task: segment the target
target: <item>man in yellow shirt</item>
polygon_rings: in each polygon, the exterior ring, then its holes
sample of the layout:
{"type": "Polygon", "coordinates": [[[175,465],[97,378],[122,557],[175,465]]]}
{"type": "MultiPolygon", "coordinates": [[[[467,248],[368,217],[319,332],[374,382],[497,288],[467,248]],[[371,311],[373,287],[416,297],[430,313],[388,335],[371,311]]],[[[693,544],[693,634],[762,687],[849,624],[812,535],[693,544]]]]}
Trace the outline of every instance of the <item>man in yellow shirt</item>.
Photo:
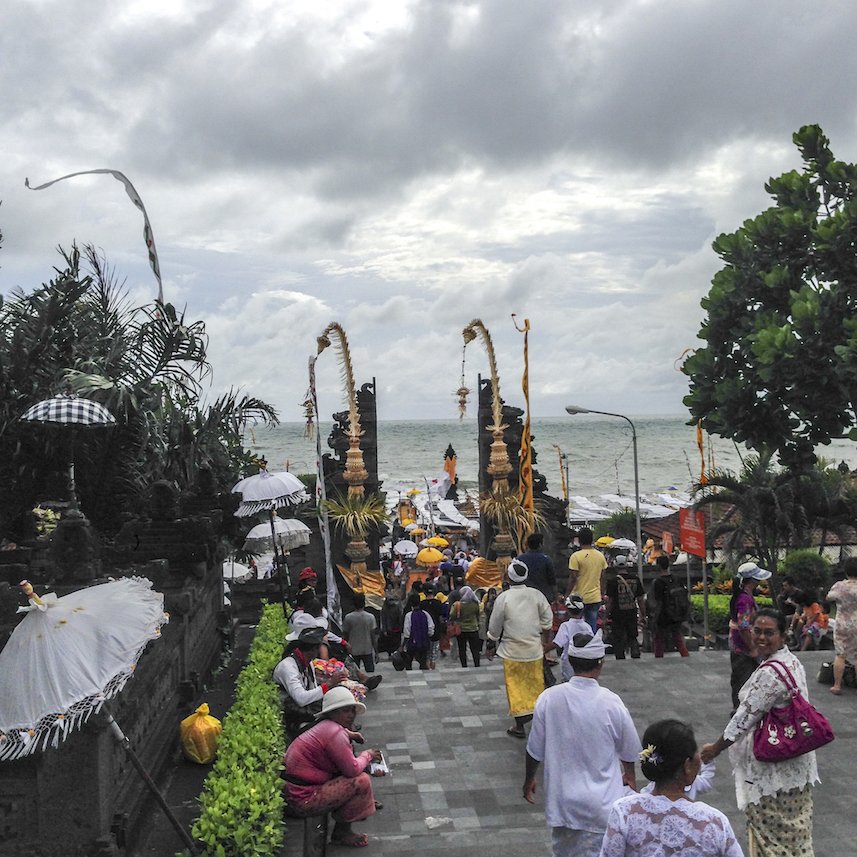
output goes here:
{"type": "Polygon", "coordinates": [[[603,554],[592,546],[593,534],[589,528],[582,528],[578,534],[580,549],[572,554],[569,560],[569,589],[567,595],[576,594],[584,601],[584,620],[592,627],[593,634],[597,629],[597,615],[604,597],[605,589],[604,573],[608,565],[603,554]]]}

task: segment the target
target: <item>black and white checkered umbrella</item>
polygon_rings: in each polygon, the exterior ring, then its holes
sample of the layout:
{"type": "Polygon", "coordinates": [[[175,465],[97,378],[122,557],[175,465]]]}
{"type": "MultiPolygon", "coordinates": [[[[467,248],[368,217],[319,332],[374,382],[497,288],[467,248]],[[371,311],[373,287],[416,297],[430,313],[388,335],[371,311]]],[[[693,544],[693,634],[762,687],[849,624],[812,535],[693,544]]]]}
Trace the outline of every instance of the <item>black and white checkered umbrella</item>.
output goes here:
{"type": "Polygon", "coordinates": [[[105,407],[96,402],[71,395],[62,394],[39,402],[29,408],[21,418],[24,421],[56,425],[67,425],[84,428],[89,427],[103,427],[115,424],[115,418],[105,407]]]}

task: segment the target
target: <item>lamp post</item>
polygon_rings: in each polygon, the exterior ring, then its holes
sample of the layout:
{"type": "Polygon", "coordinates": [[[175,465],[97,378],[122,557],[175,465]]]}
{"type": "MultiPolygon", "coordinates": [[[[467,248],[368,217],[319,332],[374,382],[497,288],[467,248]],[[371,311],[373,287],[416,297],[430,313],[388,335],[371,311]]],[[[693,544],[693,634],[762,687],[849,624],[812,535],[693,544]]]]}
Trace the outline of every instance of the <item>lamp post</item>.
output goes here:
{"type": "Polygon", "coordinates": [[[624,415],[620,414],[589,409],[581,406],[569,405],[565,409],[570,415],[585,414],[596,414],[623,419],[631,426],[634,468],[635,502],[637,565],[638,576],[642,584],[643,577],[642,568],[642,553],[641,522],[639,500],[639,486],[638,465],[637,438],[635,426],[631,419],[624,415]]]}

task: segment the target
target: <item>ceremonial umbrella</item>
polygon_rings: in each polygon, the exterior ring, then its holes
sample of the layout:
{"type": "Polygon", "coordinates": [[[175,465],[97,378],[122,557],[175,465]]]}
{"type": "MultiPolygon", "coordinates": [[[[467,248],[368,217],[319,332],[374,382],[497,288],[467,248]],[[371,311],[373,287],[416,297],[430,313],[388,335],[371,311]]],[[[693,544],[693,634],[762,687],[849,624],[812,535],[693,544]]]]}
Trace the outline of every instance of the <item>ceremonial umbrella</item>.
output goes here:
{"type": "Polygon", "coordinates": [[[428,547],[418,552],[416,556],[416,564],[423,566],[430,566],[441,562],[444,558],[443,553],[432,547],[428,547]]]}
{"type": "Polygon", "coordinates": [[[22,421],[63,428],[70,432],[68,475],[69,500],[73,511],[78,510],[74,470],[74,432],[78,429],[103,428],[115,426],[115,418],[105,407],[96,402],[79,398],[71,391],[39,402],[30,407],[21,417],[22,421]]]}
{"type": "Polygon", "coordinates": [[[417,546],[414,542],[404,539],[397,542],[393,547],[393,551],[397,554],[404,557],[416,557],[418,550],[417,546]]]}
{"type": "Polygon", "coordinates": [[[448,547],[449,543],[446,539],[441,536],[435,535],[425,540],[425,544],[435,547],[444,548],[448,547]]]}
{"type": "Polygon", "coordinates": [[[608,536],[603,536],[596,540],[595,545],[597,547],[606,547],[611,545],[616,540],[612,537],[608,536]]]}
{"type": "Polygon", "coordinates": [[[245,539],[244,548],[248,552],[256,554],[273,550],[277,546],[286,551],[310,544],[311,531],[309,526],[296,519],[283,519],[275,516],[273,522],[273,536],[270,527],[266,524],[260,524],[252,528],[245,539]]]}
{"type": "MultiPolygon", "coordinates": [[[[59,598],[52,592],[40,599],[26,580],[20,585],[32,603],[18,611],[26,613],[0,653],[0,761],[18,759],[49,747],[55,747],[122,690],[135,671],[138,661],[149,641],[157,639],[169,617],[164,611],[163,595],[152,590],[151,581],[133,576],[85,588],[59,598]]],[[[197,854],[193,840],[180,825],[108,709],[107,720],[111,730],[155,796],[187,846],[197,854]]]]}
{"type": "Polygon", "coordinates": [[[286,567],[284,551],[280,549],[276,542],[275,519],[276,509],[291,505],[297,505],[310,499],[303,482],[287,471],[270,473],[266,469],[267,461],[261,460],[259,473],[241,480],[232,489],[232,493],[241,494],[242,501],[234,515],[241,517],[248,517],[263,511],[269,512],[271,536],[274,550],[274,565],[279,584],[283,609],[286,614],[286,597],[284,575],[280,570],[286,567]]]}
{"type": "Polygon", "coordinates": [[[630,539],[622,538],[615,539],[607,546],[611,549],[630,550],[636,550],[636,543],[630,539]]]}

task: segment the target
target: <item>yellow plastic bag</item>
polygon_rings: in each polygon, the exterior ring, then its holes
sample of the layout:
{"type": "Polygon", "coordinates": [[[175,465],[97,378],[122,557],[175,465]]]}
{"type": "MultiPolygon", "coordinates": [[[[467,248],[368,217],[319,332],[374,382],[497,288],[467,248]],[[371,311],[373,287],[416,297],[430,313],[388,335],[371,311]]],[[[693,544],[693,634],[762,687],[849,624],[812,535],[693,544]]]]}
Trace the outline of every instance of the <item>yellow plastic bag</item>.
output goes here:
{"type": "Polygon", "coordinates": [[[188,760],[201,764],[210,764],[216,756],[218,742],[222,729],[221,721],[209,715],[209,706],[204,703],[197,708],[195,713],[181,721],[180,732],[182,747],[185,756],[188,760]]]}

